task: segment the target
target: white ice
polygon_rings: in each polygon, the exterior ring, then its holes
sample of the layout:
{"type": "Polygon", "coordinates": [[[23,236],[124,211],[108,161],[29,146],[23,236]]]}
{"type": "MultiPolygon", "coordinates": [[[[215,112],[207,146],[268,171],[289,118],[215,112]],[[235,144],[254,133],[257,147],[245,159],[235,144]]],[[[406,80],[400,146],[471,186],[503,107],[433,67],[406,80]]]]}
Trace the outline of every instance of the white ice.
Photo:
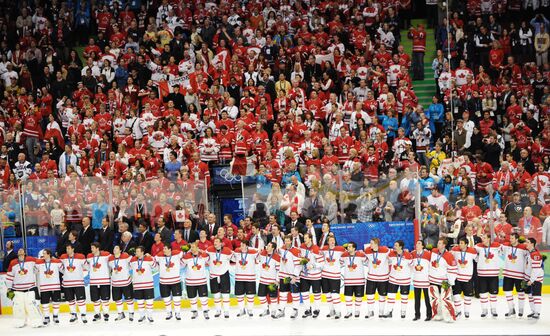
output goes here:
{"type": "MultiPolygon", "coordinates": [[[[106,335],[129,336],[194,335],[206,336],[225,335],[243,336],[248,335],[331,335],[470,335],[533,335],[550,334],[550,295],[544,295],[543,300],[543,307],[540,320],[528,320],[525,316],[521,319],[505,319],[504,314],[507,310],[505,298],[499,295],[499,317],[481,319],[479,301],[474,299],[469,320],[461,319],[454,323],[436,322],[412,321],[414,314],[414,300],[409,301],[406,319],[401,320],[399,304],[395,305],[393,319],[363,319],[366,308],[366,302],[363,303],[361,318],[332,320],[325,317],[328,312],[327,304],[321,304],[321,315],[316,319],[310,318],[302,319],[301,314],[304,309],[300,308],[300,315],[295,321],[289,318],[290,309],[287,307],[287,316],[280,320],[273,320],[269,317],[259,317],[260,309],[256,306],[255,317],[236,318],[237,310],[232,307],[230,319],[213,318],[213,311],[210,309],[210,320],[206,321],[201,314],[197,320],[190,320],[190,312],[186,309],[182,311],[182,321],[164,321],[164,310],[154,310],[154,323],[139,323],[135,320],[132,324],[127,320],[115,323],[116,312],[112,310],[110,322],[91,322],[92,314],[88,313],[88,324],[84,325],[80,322],[69,324],[69,314],[60,314],[61,323],[56,326],[34,329],[27,327],[20,329],[13,328],[12,316],[0,316],[0,335],[15,335],[20,336],[35,335],[46,336],[53,335],[99,336],[106,335]]],[[[525,307],[526,314],[530,312],[527,301],[525,307]]],[[[375,315],[379,312],[376,306],[375,315]]],[[[424,309],[421,316],[425,317],[424,309]]]]}

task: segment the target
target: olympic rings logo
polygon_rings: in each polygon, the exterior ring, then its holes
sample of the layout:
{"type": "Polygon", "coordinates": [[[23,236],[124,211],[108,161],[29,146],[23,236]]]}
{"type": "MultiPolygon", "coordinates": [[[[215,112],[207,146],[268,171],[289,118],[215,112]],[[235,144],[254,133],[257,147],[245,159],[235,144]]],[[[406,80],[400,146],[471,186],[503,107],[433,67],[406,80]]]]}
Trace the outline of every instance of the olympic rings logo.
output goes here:
{"type": "Polygon", "coordinates": [[[218,175],[227,182],[231,184],[234,183],[240,183],[241,181],[241,176],[239,175],[235,175],[231,174],[231,172],[229,168],[221,168],[218,175]]]}

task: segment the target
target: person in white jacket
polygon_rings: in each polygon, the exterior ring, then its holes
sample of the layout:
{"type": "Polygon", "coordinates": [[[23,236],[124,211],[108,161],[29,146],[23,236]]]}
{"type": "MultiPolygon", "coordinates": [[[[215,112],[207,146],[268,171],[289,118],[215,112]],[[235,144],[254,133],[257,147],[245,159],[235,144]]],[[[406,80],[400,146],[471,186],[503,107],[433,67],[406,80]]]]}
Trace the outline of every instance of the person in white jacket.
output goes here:
{"type": "Polygon", "coordinates": [[[65,150],[61,155],[59,159],[58,172],[60,177],[65,177],[67,173],[67,170],[68,166],[72,165],[75,169],[76,170],[78,166],[78,160],[76,156],[73,152],[72,148],[70,145],[66,145],[65,150]]]}

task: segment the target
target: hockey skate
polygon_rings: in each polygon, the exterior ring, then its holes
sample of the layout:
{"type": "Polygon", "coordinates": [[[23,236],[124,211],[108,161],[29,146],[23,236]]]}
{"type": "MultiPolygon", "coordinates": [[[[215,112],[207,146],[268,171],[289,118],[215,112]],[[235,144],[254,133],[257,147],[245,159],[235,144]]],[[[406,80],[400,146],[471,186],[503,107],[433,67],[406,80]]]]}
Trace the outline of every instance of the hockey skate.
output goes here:
{"type": "Polygon", "coordinates": [[[313,310],[313,315],[312,313],[313,318],[317,318],[319,316],[320,312],[320,310],[316,309],[317,310],[313,310]]]}
{"type": "Polygon", "coordinates": [[[172,312],[167,312],[165,319],[166,320],[171,320],[173,316],[172,312]]]}
{"type": "Polygon", "coordinates": [[[224,317],[225,319],[229,319],[230,316],[228,311],[225,311],[224,313],[224,317]]]}
{"type": "Polygon", "coordinates": [[[51,317],[48,316],[44,317],[43,321],[43,325],[46,326],[50,324],[50,318],[51,317]]]}
{"type": "Polygon", "coordinates": [[[208,310],[205,310],[203,313],[205,320],[209,320],[210,319],[208,310]]]}
{"type": "Polygon", "coordinates": [[[306,318],[311,316],[312,314],[311,308],[308,308],[305,312],[304,310],[304,315],[303,313],[302,318],[306,318]]]}
{"type": "Polygon", "coordinates": [[[176,320],[180,321],[181,319],[181,314],[179,313],[175,313],[175,315],[174,315],[176,320]]]}
{"type": "Polygon", "coordinates": [[[87,319],[86,314],[81,314],[81,318],[82,322],[86,324],[88,322],[87,319]]]}
{"type": "Polygon", "coordinates": [[[269,309],[264,310],[262,313],[259,314],[260,317],[268,316],[270,314],[269,309]]]}
{"type": "Polygon", "coordinates": [[[125,319],[125,317],[126,317],[124,313],[122,312],[123,313],[119,313],[117,317],[116,319],[115,317],[115,321],[119,321],[125,319]]]}
{"type": "Polygon", "coordinates": [[[71,313],[71,319],[68,321],[71,323],[73,323],[77,321],[77,314],[75,313],[71,313]]]}
{"type": "Polygon", "coordinates": [[[341,313],[340,312],[336,312],[334,315],[334,319],[340,319],[341,315],[341,313]]]}
{"type": "Polygon", "coordinates": [[[349,312],[343,317],[346,319],[348,319],[352,317],[354,315],[350,312],[349,312]]]}
{"type": "Polygon", "coordinates": [[[103,314],[104,321],[107,322],[109,321],[109,314],[103,314]]]}
{"type": "Polygon", "coordinates": [[[92,322],[96,322],[100,320],[101,320],[101,318],[100,314],[95,314],[93,317],[92,322]]]}
{"type": "Polygon", "coordinates": [[[515,309],[513,309],[511,310],[505,314],[505,317],[506,319],[513,318],[517,315],[516,314],[515,309]]]}
{"type": "Polygon", "coordinates": [[[53,321],[55,324],[59,324],[59,319],[58,315],[53,315],[53,321]]]}
{"type": "MultiPolygon", "coordinates": [[[[291,316],[290,315],[291,319],[296,319],[298,315],[298,310],[299,309],[295,308],[294,307],[292,315],[291,316]]],[[[284,317],[284,314],[283,315],[284,317]]]]}
{"type": "Polygon", "coordinates": [[[198,312],[196,311],[192,311],[192,314],[191,319],[196,319],[198,316],[198,312]]]}

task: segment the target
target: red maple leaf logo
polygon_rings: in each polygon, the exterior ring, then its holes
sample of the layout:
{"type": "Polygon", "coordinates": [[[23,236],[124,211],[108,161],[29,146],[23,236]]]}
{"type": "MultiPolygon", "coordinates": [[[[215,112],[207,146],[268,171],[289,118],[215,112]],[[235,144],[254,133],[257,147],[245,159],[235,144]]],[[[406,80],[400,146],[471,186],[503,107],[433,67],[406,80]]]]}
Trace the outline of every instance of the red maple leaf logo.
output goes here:
{"type": "Polygon", "coordinates": [[[431,267],[438,268],[438,262],[436,261],[432,261],[431,265],[433,266],[431,267]]]}
{"type": "Polygon", "coordinates": [[[508,259],[511,260],[516,260],[517,258],[517,256],[510,254],[509,256],[508,254],[508,259]]]}

